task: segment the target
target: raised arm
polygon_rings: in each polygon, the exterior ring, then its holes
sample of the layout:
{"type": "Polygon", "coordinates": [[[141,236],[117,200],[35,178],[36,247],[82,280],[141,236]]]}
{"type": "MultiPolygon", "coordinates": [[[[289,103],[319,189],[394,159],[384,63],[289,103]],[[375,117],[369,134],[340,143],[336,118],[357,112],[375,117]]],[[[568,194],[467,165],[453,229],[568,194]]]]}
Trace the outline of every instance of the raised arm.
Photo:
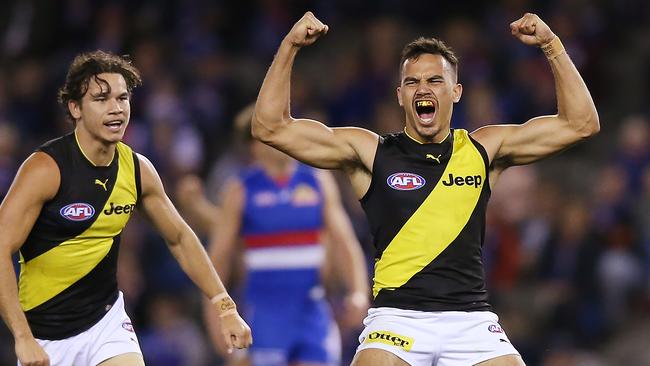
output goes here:
{"type": "Polygon", "coordinates": [[[361,247],[348,216],[341,202],[340,194],[333,176],[328,171],[318,171],[318,178],[322,188],[325,202],[324,209],[324,217],[328,248],[331,252],[326,257],[334,259],[333,267],[340,280],[344,281],[347,292],[345,299],[345,324],[350,325],[358,325],[367,314],[369,302],[369,278],[366,265],[361,247]]]}
{"type": "Polygon", "coordinates": [[[557,102],[557,114],[533,118],[522,125],[496,125],[483,127],[472,133],[473,137],[483,144],[492,160],[493,169],[499,171],[509,166],[527,164],[551,155],[596,134],[600,130],[598,115],[591,96],[581,76],[566,52],[559,39],[543,21],[535,14],[526,13],[523,17],[510,24],[512,34],[524,44],[541,47],[549,62],[554,77],[557,102]]]}
{"type": "Polygon", "coordinates": [[[233,347],[241,348],[248,347],[252,342],[250,329],[238,314],[234,305],[198,238],[181,217],[166,194],[159,176],[151,163],[144,156],[138,155],[140,163],[142,193],[141,198],[141,206],[144,212],[165,240],[171,252],[187,275],[203,292],[208,298],[212,299],[215,304],[214,308],[221,318],[221,330],[226,344],[229,349],[233,347]]]}
{"type": "Polygon", "coordinates": [[[49,359],[46,353],[35,340],[19,303],[18,294],[12,256],[23,244],[32,228],[45,202],[53,198],[58,190],[60,182],[60,176],[58,168],[54,160],[45,153],[37,152],[30,156],[23,164],[19,170],[6,197],[0,206],[0,273],[0,314],[14,336],[16,356],[22,365],[49,365],[49,359]]]}
{"type": "Polygon", "coordinates": [[[293,27],[282,42],[264,80],[258,96],[252,122],[252,133],[254,137],[282,151],[295,158],[313,166],[330,169],[343,169],[350,173],[358,170],[370,172],[378,139],[377,135],[367,130],[349,127],[345,128],[330,128],[315,120],[293,118],[290,113],[290,82],[293,63],[298,52],[302,47],[312,44],[321,36],[327,33],[328,27],[315,17],[311,12],[307,12],[293,27]]]}

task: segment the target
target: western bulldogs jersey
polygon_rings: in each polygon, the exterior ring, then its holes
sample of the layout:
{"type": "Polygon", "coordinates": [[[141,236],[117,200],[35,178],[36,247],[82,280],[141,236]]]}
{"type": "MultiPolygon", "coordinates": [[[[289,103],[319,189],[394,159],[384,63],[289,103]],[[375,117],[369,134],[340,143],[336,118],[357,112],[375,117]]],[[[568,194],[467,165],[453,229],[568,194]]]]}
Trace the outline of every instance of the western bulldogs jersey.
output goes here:
{"type": "Polygon", "coordinates": [[[323,199],[320,187],[316,179],[315,170],[298,163],[295,172],[284,182],[273,181],[261,168],[253,168],[241,176],[246,193],[241,232],[246,247],[245,260],[249,273],[249,282],[263,281],[266,285],[295,286],[299,284],[306,289],[316,286],[319,282],[319,270],[324,257],[324,250],[320,243],[320,233],[323,223],[323,199]],[[301,276],[291,276],[285,279],[281,271],[301,272],[301,276]],[[256,273],[264,271],[263,277],[257,278],[256,273]]]}
{"type": "Polygon", "coordinates": [[[337,364],[340,357],[338,333],[320,283],[320,269],[325,254],[319,238],[323,225],[323,195],[313,168],[297,164],[294,173],[284,181],[273,180],[260,168],[251,168],[240,177],[246,192],[241,232],[245,246],[245,260],[247,268],[247,279],[245,289],[245,317],[255,335],[255,341],[249,350],[251,365],[284,365],[303,362],[312,362],[322,364],[337,364]]]}
{"type": "Polygon", "coordinates": [[[54,198],[45,203],[33,227],[20,251],[21,269],[19,283],[19,294],[20,302],[35,337],[42,339],[63,339],[77,334],[89,328],[102,318],[118,297],[116,271],[120,234],[137,204],[140,193],[140,174],[137,156],[126,144],[118,143],[113,161],[106,167],[94,166],[80,148],[75,134],[71,133],[42,145],[38,150],[50,155],[58,165],[60,173],[60,187],[54,198]]]}
{"type": "Polygon", "coordinates": [[[459,310],[489,310],[481,256],[485,229],[485,214],[490,193],[488,178],[488,159],[484,148],[464,130],[456,129],[440,144],[421,144],[403,133],[382,136],[377,148],[369,190],[361,200],[372,230],[376,249],[373,294],[376,307],[392,307],[411,310],[432,311],[459,310]]]}

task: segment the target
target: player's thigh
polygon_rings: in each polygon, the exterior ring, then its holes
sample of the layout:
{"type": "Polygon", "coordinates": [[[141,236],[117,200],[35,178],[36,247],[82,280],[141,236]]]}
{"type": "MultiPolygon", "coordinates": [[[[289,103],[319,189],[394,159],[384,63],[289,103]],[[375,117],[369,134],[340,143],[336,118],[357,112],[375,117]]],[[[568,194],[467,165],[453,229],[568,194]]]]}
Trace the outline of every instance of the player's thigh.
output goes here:
{"type": "Polygon", "coordinates": [[[526,366],[522,359],[519,355],[506,355],[498,357],[476,364],[476,366],[526,366]]]}
{"type": "Polygon", "coordinates": [[[115,356],[100,363],[98,366],[144,366],[145,364],[142,355],[137,353],[127,353],[115,356]]]}
{"type": "Polygon", "coordinates": [[[392,353],[381,349],[375,348],[368,348],[360,351],[356,354],[350,366],[410,366],[406,362],[392,353]]]}

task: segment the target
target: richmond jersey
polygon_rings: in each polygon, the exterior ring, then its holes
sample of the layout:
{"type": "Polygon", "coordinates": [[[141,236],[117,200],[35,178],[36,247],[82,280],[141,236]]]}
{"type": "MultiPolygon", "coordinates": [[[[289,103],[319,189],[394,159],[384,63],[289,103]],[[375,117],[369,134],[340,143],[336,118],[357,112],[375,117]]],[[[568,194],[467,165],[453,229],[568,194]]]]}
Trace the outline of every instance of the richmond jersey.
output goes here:
{"type": "Polygon", "coordinates": [[[481,256],[485,229],[485,213],[490,193],[488,178],[488,159],[484,148],[464,130],[456,129],[441,144],[421,144],[403,133],[380,137],[373,166],[372,181],[368,191],[361,201],[370,223],[376,249],[373,291],[375,306],[425,311],[468,310],[489,310],[481,256]]]}
{"type": "Polygon", "coordinates": [[[138,160],[135,153],[125,144],[118,143],[113,161],[106,167],[94,166],[85,156],[80,148],[75,134],[71,133],[42,145],[38,150],[49,154],[58,165],[61,177],[59,190],[53,199],[45,203],[33,227],[20,251],[21,269],[19,283],[19,294],[20,302],[35,337],[41,339],[63,339],[77,334],[89,328],[102,318],[118,297],[116,271],[120,234],[134,209],[140,194],[140,176],[138,160]]]}

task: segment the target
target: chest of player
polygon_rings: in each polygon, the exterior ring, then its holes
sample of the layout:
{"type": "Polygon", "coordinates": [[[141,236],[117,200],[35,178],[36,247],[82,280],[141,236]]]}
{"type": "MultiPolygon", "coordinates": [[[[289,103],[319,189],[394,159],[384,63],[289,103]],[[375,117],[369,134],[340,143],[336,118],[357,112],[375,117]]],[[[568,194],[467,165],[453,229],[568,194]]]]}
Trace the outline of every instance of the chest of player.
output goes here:
{"type": "Polygon", "coordinates": [[[78,235],[92,227],[93,232],[109,236],[113,236],[120,232],[127,222],[135,209],[137,194],[134,182],[134,177],[119,171],[119,163],[114,166],[102,168],[86,167],[77,167],[73,169],[61,169],[61,181],[59,190],[55,198],[43,207],[37,227],[49,227],[49,231],[56,233],[61,237],[68,237],[74,234],[78,235]]]}
{"type": "Polygon", "coordinates": [[[438,154],[423,152],[412,152],[408,154],[385,153],[377,159],[373,168],[373,178],[376,192],[372,192],[373,196],[381,197],[382,205],[393,212],[401,212],[405,215],[409,215],[419,208],[425,200],[435,200],[440,196],[446,196],[445,202],[456,202],[445,208],[451,215],[456,208],[456,204],[464,204],[464,202],[475,202],[486,183],[486,169],[481,155],[471,146],[456,146],[456,150],[438,154]]]}

